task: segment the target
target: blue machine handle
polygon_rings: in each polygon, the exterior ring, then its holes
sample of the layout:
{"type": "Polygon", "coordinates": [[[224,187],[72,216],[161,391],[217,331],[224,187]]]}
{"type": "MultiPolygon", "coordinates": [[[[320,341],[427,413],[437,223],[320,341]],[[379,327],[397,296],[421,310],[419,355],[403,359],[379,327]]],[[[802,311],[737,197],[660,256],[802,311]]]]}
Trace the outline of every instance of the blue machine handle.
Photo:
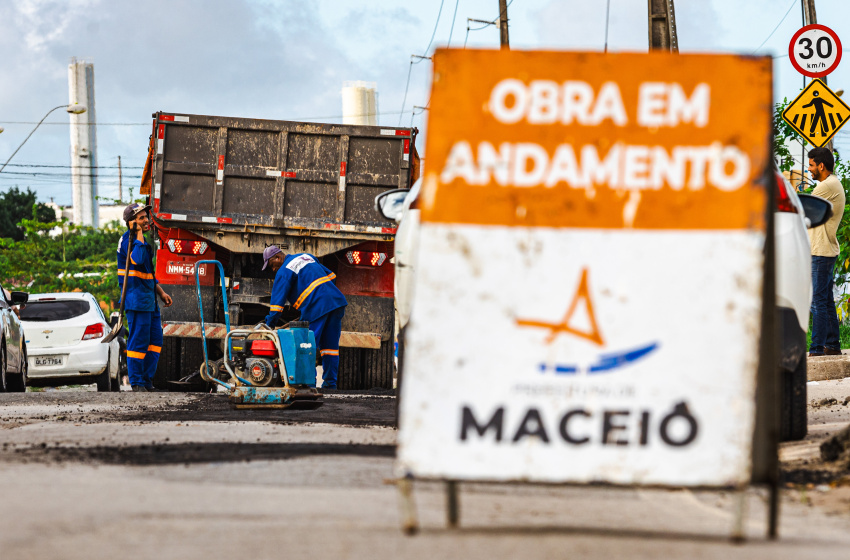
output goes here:
{"type": "MultiPolygon", "coordinates": [[[[225,318],[226,333],[231,331],[228,302],[225,285],[225,274],[223,266],[218,260],[202,260],[195,263],[195,272],[196,288],[199,305],[201,328],[205,365],[209,363],[206,340],[202,298],[201,297],[200,282],[199,275],[200,265],[205,264],[215,264],[218,269],[220,281],[225,318]]],[[[228,360],[232,360],[232,350],[228,344],[227,353],[228,360]]],[[[215,377],[211,376],[210,377],[229,389],[229,386],[216,379],[215,377]]],[[[251,385],[244,380],[237,377],[243,384],[251,385]]]]}

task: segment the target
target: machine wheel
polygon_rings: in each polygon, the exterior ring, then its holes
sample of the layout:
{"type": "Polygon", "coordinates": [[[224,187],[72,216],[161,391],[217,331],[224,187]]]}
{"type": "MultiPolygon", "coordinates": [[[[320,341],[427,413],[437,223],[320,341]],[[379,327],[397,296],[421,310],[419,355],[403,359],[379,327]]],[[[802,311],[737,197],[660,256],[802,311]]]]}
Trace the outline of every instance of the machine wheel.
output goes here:
{"type": "Polygon", "coordinates": [[[807,360],[805,355],[800,358],[796,367],[793,371],[781,370],[782,380],[782,389],[780,441],[791,441],[804,439],[807,433],[807,360]]]}
{"type": "Polygon", "coordinates": [[[13,375],[7,374],[7,391],[12,392],[26,392],[26,387],[28,371],[28,362],[25,348],[23,351],[23,357],[20,369],[22,373],[13,375]]]}

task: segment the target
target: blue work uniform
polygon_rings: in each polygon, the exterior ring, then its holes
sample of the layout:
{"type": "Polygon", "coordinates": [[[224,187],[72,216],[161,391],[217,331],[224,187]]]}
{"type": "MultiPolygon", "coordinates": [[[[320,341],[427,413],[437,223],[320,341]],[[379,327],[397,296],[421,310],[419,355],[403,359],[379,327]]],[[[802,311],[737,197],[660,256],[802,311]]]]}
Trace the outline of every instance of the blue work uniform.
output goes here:
{"type": "Polygon", "coordinates": [[[284,305],[288,302],[301,313],[301,321],[309,321],[309,328],[314,334],[322,358],[323,374],[323,388],[336,389],[339,363],[339,343],[341,332],[341,325],[347,300],[333,282],[335,274],[318,262],[314,256],[304,253],[286,256],[283,264],[277,272],[274,281],[270,301],[271,309],[264,322],[273,328],[278,321],[284,305]]]}
{"type": "MultiPolygon", "coordinates": [[[[154,249],[146,242],[142,244],[135,239],[130,257],[130,267],[127,273],[127,288],[125,296],[125,310],[128,322],[129,338],[127,342],[128,374],[131,386],[143,386],[149,389],[154,388],[152,383],[163,343],[163,333],[160,312],[158,307],[155,288],[157,283],[154,273],[153,260],[154,249]]],[[[129,230],[120,238],[117,255],[119,287],[123,288],[124,276],[129,234],[129,230]]]]}

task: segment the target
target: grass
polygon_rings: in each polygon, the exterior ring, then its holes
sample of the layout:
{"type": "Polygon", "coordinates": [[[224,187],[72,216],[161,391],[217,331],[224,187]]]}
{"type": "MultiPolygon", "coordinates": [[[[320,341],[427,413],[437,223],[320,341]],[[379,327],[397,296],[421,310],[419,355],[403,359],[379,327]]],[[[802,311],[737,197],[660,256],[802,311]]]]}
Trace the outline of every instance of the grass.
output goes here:
{"type": "MultiPolygon", "coordinates": [[[[842,349],[850,348],[850,324],[839,322],[839,331],[840,345],[842,349]]],[[[809,328],[807,335],[807,351],[811,346],[811,318],[809,328]]]]}

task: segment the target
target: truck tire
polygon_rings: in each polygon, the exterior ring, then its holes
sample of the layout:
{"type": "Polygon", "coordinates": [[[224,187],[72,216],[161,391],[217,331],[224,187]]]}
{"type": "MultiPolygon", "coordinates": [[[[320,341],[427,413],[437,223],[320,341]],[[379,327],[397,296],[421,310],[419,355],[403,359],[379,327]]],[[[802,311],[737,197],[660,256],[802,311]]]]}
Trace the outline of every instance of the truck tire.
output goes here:
{"type": "Polygon", "coordinates": [[[363,350],[365,389],[374,388],[393,389],[393,379],[395,371],[394,354],[394,340],[382,341],[380,349],[374,350],[363,350]]]}
{"type": "Polygon", "coordinates": [[[782,377],[782,394],[780,440],[785,441],[803,440],[807,434],[807,360],[804,354],[799,360],[797,365],[793,371],[780,370],[782,377]]]}
{"type": "Polygon", "coordinates": [[[338,376],[338,389],[365,390],[375,388],[392,389],[394,372],[394,341],[382,341],[379,349],[340,348],[340,362],[338,376]]]}
{"type": "Polygon", "coordinates": [[[356,389],[361,389],[363,384],[362,377],[361,353],[363,349],[357,348],[340,348],[340,358],[337,385],[338,389],[343,389],[347,390],[356,389]]]}
{"type": "Polygon", "coordinates": [[[169,389],[168,381],[177,381],[198,368],[203,362],[203,349],[201,340],[192,338],[164,337],[161,353],[153,383],[156,388],[163,389],[169,389]]]}

